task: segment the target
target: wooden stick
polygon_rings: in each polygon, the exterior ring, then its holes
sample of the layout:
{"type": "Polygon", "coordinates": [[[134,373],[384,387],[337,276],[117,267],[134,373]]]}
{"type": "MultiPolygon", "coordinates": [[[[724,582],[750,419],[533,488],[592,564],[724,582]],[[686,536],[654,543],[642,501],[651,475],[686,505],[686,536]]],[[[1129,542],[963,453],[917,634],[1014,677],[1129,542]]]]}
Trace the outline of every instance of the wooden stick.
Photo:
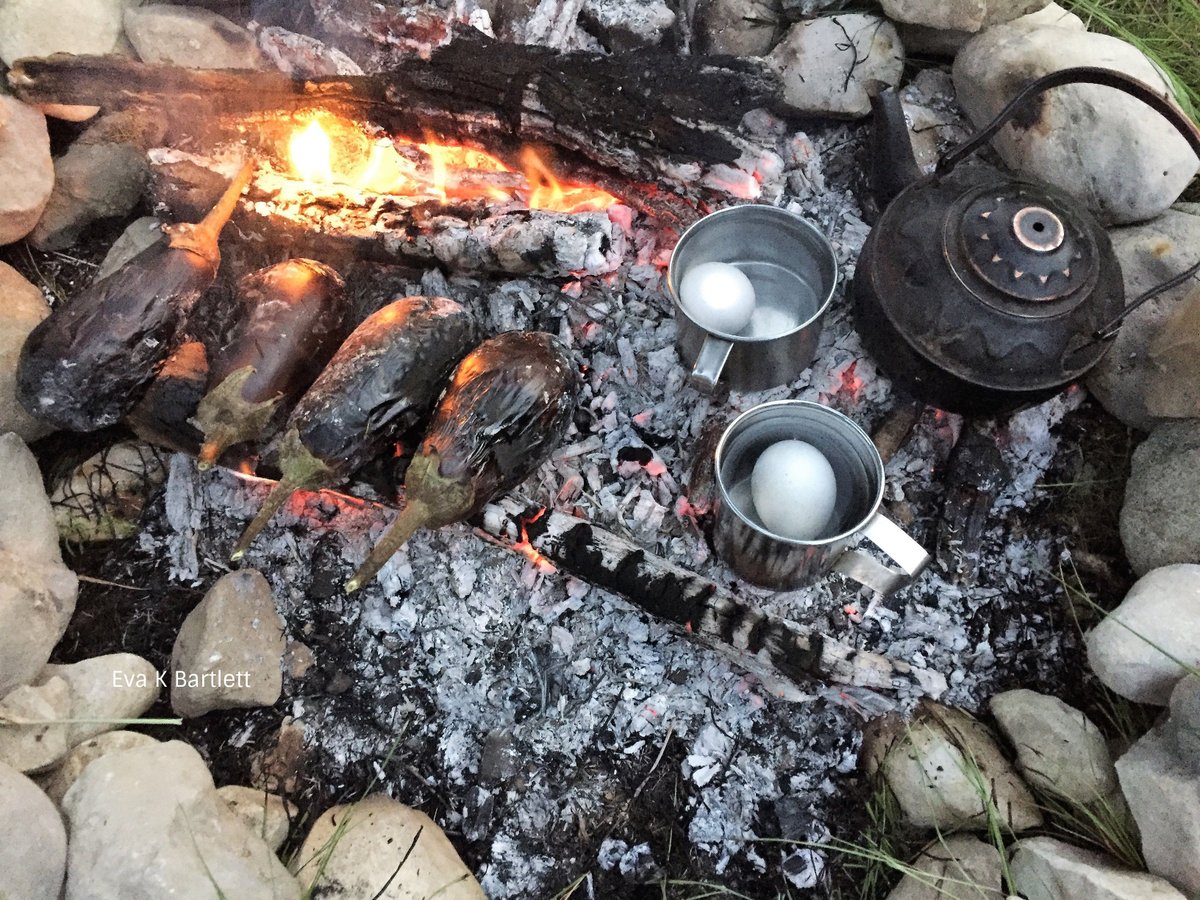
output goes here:
{"type": "Polygon", "coordinates": [[[487,506],[476,522],[485,532],[512,545],[527,544],[569,574],[620,595],[654,616],[679,624],[694,639],[729,656],[741,666],[782,675],[793,682],[813,679],[881,690],[901,690],[937,696],[947,688],[942,675],[873,653],[857,650],[832,637],[763,612],[716,583],[650,552],[628,540],[585,520],[510,496],[487,506]]]}

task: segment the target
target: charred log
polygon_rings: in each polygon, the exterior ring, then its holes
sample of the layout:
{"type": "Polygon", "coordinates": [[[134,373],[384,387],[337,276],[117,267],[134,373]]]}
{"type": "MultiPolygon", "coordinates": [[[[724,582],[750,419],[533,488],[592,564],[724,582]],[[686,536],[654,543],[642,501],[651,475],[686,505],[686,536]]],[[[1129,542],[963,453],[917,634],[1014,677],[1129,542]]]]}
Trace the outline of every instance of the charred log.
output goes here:
{"type": "Polygon", "coordinates": [[[979,570],[982,544],[989,514],[1004,484],[1009,482],[1011,475],[996,443],[994,431],[976,427],[964,431],[950,457],[946,480],[946,491],[938,530],[937,557],[940,565],[959,583],[976,580],[979,570]]]}
{"type": "Polygon", "coordinates": [[[709,169],[730,166],[763,150],[737,133],[744,114],[757,107],[780,107],[777,78],[761,63],[724,57],[686,57],[650,50],[612,56],[583,52],[562,53],[543,47],[495,43],[478,36],[461,36],[426,59],[401,59],[385,74],[300,80],[277,73],[188,69],[147,65],[114,57],[79,57],[21,60],[8,75],[13,90],[27,102],[101,106],[106,109],[148,107],[167,117],[176,147],[223,122],[229,136],[256,115],[289,116],[319,109],[378,127],[391,136],[421,141],[428,137],[478,147],[515,161],[523,147],[533,144],[554,147],[563,170],[593,180],[593,174],[608,172],[636,185],[659,185],[684,194],[709,169]]]}
{"type": "Polygon", "coordinates": [[[632,542],[583,519],[510,498],[488,505],[476,522],[487,533],[512,545],[528,545],[569,574],[622,596],[654,616],[680,625],[692,638],[726,654],[747,669],[797,682],[811,679],[880,690],[903,690],[936,696],[946,687],[942,676],[881,655],[858,650],[827,635],[765,613],[720,585],[654,554],[632,542]]]}

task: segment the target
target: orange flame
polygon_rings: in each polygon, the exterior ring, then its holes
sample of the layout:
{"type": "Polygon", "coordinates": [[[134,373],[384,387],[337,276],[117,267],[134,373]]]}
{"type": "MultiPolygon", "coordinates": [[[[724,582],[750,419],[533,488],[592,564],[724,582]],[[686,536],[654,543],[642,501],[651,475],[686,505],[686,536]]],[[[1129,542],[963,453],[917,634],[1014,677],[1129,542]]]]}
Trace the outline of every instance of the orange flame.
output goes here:
{"type": "Polygon", "coordinates": [[[322,117],[312,119],[289,138],[288,154],[293,172],[300,180],[321,185],[337,185],[380,194],[393,194],[437,200],[481,200],[504,203],[519,202],[528,208],[570,213],[592,210],[601,211],[620,201],[599,187],[560,181],[532,147],[521,152],[522,172],[516,172],[495,155],[464,146],[440,143],[428,134],[424,142],[382,139],[372,140],[353,122],[322,117]]]}
{"type": "Polygon", "coordinates": [[[558,570],[551,560],[540,552],[532,543],[528,536],[527,525],[535,523],[546,514],[547,509],[543,506],[532,516],[519,518],[521,534],[520,541],[512,545],[512,549],[526,558],[538,572],[545,574],[552,574],[558,570]]]}

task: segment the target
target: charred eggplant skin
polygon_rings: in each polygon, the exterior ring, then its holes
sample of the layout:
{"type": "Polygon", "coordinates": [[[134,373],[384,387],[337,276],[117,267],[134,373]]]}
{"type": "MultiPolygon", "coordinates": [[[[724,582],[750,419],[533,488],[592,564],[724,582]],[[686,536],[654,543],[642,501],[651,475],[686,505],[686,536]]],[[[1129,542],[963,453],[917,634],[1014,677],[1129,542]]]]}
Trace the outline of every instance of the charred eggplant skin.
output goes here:
{"type": "Polygon", "coordinates": [[[166,226],[165,240],[155,243],[106,278],[90,286],[81,295],[55,309],[27,338],[18,361],[17,398],[29,413],[58,428],[82,432],[93,431],[114,424],[134,406],[173,349],[195,300],[214,282],[220,263],[218,239],[254,169],[253,160],[245,163],[223,195],[200,223],[166,226]]]}
{"type": "Polygon", "coordinates": [[[577,372],[567,349],[549,334],[532,332],[507,332],[483,342],[459,364],[405,477],[406,506],[346,586],[347,593],[357,591],[419,528],[435,528],[476,515],[487,502],[528,478],[563,440],[574,417],[578,384],[577,372]]]}
{"type": "Polygon", "coordinates": [[[292,411],[283,430],[278,461],[283,476],[235,546],[231,559],[238,560],[288,496],[296,489],[328,486],[343,480],[428,415],[452,370],[478,339],[478,323],[461,305],[447,298],[420,296],[397,298],[360,323],[292,411]]]}
{"type": "Polygon", "coordinates": [[[330,467],[337,477],[346,477],[380,452],[387,443],[425,418],[443,389],[450,372],[479,338],[478,322],[459,303],[443,297],[417,296],[398,298],[371,315],[355,329],[292,412],[286,430],[294,429],[307,451],[330,467]]]}
{"type": "Polygon", "coordinates": [[[350,332],[351,310],[343,279],[331,268],[312,259],[290,259],[240,278],[236,290],[243,313],[231,340],[214,354],[208,389],[199,406],[195,423],[206,435],[201,455],[202,466],[211,464],[230,444],[266,439],[279,425],[293,403],[309,387],[350,332]]]}
{"type": "Polygon", "coordinates": [[[471,508],[458,518],[468,518],[497,496],[519,485],[538,469],[563,440],[574,416],[578,383],[578,375],[568,350],[550,334],[520,331],[503,333],[480,344],[458,367],[421,444],[420,455],[437,458],[441,477],[471,484],[474,497],[471,508]]]}
{"type": "Polygon", "coordinates": [[[184,342],[166,361],[138,403],[125,418],[125,423],[143,440],[194,456],[199,454],[204,435],[190,422],[204,393],[208,379],[208,366],[205,347],[200,341],[184,342]]]}
{"type": "Polygon", "coordinates": [[[149,247],[123,267],[44,319],[27,338],[18,361],[17,399],[33,415],[60,429],[88,432],[114,424],[133,407],[170,352],[183,321],[194,302],[213,281],[217,269],[210,260],[190,251],[171,248],[165,239],[149,247]]]}

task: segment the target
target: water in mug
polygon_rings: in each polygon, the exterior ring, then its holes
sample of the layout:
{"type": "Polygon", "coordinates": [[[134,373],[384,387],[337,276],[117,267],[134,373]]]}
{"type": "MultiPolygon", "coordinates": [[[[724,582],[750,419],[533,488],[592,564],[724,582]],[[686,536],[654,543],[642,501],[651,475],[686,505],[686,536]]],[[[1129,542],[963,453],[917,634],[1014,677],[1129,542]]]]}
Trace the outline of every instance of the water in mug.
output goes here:
{"type": "Polygon", "coordinates": [[[734,261],[733,263],[749,277],[755,289],[756,305],[749,326],[740,333],[745,336],[759,338],[776,337],[794,329],[815,315],[819,306],[817,292],[798,274],[774,262],[734,261]]]}

